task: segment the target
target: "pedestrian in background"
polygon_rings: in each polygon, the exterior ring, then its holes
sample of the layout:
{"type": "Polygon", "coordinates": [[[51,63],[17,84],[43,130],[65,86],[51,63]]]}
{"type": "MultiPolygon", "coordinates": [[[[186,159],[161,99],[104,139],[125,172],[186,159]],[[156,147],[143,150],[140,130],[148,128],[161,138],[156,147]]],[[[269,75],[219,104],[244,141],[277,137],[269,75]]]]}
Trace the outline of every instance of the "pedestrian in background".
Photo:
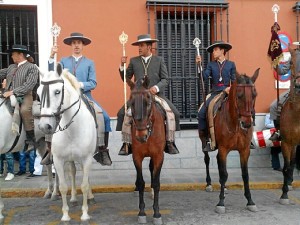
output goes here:
{"type": "Polygon", "coordinates": [[[14,177],[14,158],[12,153],[10,151],[9,153],[1,154],[0,157],[0,177],[3,177],[4,175],[4,160],[6,160],[7,164],[7,175],[5,179],[7,181],[9,181],[13,179],[14,177]]]}
{"type": "Polygon", "coordinates": [[[29,160],[29,164],[28,162],[29,168],[28,167],[30,174],[27,176],[28,178],[33,177],[35,176],[34,171],[35,171],[34,166],[34,164],[36,156],[36,150],[34,149],[26,152],[24,148],[23,150],[19,152],[19,172],[15,174],[17,175],[15,176],[20,176],[26,174],[26,159],[28,156],[29,160]]]}

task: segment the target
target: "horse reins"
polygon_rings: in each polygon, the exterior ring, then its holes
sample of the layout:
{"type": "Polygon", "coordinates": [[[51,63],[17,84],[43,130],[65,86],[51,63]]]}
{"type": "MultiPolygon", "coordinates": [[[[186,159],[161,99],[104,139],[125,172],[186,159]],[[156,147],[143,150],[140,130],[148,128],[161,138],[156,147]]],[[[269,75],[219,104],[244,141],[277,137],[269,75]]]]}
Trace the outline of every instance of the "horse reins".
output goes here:
{"type": "MultiPolygon", "coordinates": [[[[66,129],[70,126],[73,121],[74,117],[78,114],[79,110],[81,107],[81,100],[80,95],[78,99],[78,100],[73,103],[68,107],[62,110],[61,111],[62,104],[63,106],[64,95],[64,91],[63,91],[62,92],[62,96],[60,104],[57,109],[57,112],[56,112],[52,114],[42,114],[38,117],[54,117],[56,118],[57,126],[59,127],[58,130],[61,131],[65,130],[66,129]],[[79,106],[77,110],[71,118],[69,122],[62,128],[59,124],[60,118],[61,120],[61,115],[66,111],[73,107],[74,105],[78,103],[79,101],[79,106]]],[[[50,106],[49,85],[57,83],[62,83],[63,85],[63,86],[62,90],[64,90],[64,81],[63,79],[56,79],[58,80],[46,81],[41,81],[41,84],[44,85],[41,96],[41,107],[47,105],[47,107],[51,107],[50,106]]]]}
{"type": "MultiPolygon", "coordinates": [[[[148,130],[147,139],[148,139],[152,132],[152,129],[153,123],[151,119],[152,117],[153,111],[152,109],[153,99],[152,95],[151,95],[149,90],[147,90],[143,92],[146,92],[148,96],[149,94],[150,96],[150,101],[147,106],[147,108],[150,108],[150,110],[147,109],[147,113],[149,111],[147,118],[148,118],[146,128],[148,130]]],[[[135,122],[134,115],[133,116],[133,124],[136,129],[136,130],[141,131],[145,130],[145,129],[141,129],[137,127],[135,122]]],[[[141,96],[141,99],[135,99],[139,101],[138,104],[140,104],[143,108],[143,104],[142,103],[144,98],[145,97],[141,96]]],[[[138,91],[133,91],[132,94],[135,93],[141,93],[138,91]]],[[[141,118],[138,119],[143,119],[143,115],[141,113],[141,118]]],[[[141,111],[143,111],[142,109],[141,111]]]]}

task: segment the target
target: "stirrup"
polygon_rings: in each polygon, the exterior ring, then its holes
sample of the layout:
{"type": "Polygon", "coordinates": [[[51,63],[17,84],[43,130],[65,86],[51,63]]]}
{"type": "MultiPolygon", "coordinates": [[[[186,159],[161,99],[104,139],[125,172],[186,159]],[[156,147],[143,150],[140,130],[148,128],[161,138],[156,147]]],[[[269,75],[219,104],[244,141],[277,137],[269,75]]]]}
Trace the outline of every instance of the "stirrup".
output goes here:
{"type": "Polygon", "coordinates": [[[41,162],[39,163],[42,165],[49,165],[53,164],[53,160],[52,157],[51,152],[49,152],[47,151],[42,158],[41,162]]]}
{"type": "Polygon", "coordinates": [[[271,141],[275,142],[276,141],[280,141],[281,140],[281,136],[280,136],[279,132],[275,131],[271,136],[269,139],[271,141]]]}
{"type": "Polygon", "coordinates": [[[204,152],[212,152],[213,150],[212,151],[210,142],[207,142],[206,146],[201,150],[204,152]]]}

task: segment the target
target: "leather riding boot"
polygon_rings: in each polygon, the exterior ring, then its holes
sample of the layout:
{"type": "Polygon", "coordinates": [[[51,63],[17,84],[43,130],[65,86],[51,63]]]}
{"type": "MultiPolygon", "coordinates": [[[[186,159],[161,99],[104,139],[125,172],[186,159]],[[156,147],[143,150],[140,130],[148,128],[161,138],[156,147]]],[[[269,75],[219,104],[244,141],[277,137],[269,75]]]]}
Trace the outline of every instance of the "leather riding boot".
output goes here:
{"type": "Polygon", "coordinates": [[[109,148],[108,150],[106,146],[99,146],[97,150],[95,152],[93,156],[93,158],[103,166],[108,165],[106,166],[110,166],[112,163],[109,153],[109,148]]]}
{"type": "Polygon", "coordinates": [[[46,151],[40,163],[42,165],[48,165],[53,164],[53,159],[51,151],[51,142],[46,141],[45,144],[46,142],[46,151]]]}
{"type": "Polygon", "coordinates": [[[280,130],[280,118],[279,118],[275,120],[274,121],[274,125],[276,129],[276,131],[272,133],[271,137],[268,139],[274,142],[277,141],[281,141],[280,130]]]}
{"type": "Polygon", "coordinates": [[[205,151],[208,152],[212,151],[211,147],[210,149],[210,144],[207,137],[207,133],[203,130],[198,130],[200,141],[201,139],[202,147],[202,151],[205,152],[205,151]]]}
{"type": "Polygon", "coordinates": [[[25,147],[24,146],[25,152],[26,152],[30,151],[36,148],[39,145],[36,142],[35,137],[34,130],[29,130],[31,131],[26,131],[26,134],[25,147]]]}
{"type": "Polygon", "coordinates": [[[129,156],[127,155],[132,154],[132,149],[131,144],[127,143],[123,143],[123,144],[118,154],[118,155],[129,156]]]}
{"type": "Polygon", "coordinates": [[[105,146],[99,146],[96,150],[93,156],[96,161],[100,163],[100,164],[104,166],[105,165],[110,166],[112,163],[109,153],[108,144],[109,136],[109,132],[105,132],[104,141],[105,146]]]}
{"type": "Polygon", "coordinates": [[[179,149],[178,151],[176,144],[175,146],[175,142],[166,141],[166,143],[164,151],[169,154],[179,154],[179,149]]]}

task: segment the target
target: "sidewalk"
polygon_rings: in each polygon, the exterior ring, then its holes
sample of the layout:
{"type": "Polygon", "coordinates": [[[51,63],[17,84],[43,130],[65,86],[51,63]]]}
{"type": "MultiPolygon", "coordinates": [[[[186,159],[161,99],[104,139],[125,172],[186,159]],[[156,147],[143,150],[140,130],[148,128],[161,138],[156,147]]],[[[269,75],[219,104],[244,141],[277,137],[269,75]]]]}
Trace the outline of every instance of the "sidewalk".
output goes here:
{"type": "MultiPolygon", "coordinates": [[[[101,170],[92,170],[90,173],[90,180],[92,187],[94,193],[113,192],[130,192],[134,190],[135,176],[135,170],[114,170],[105,169],[101,170]]],[[[173,191],[204,190],[206,185],[205,180],[205,169],[163,169],[161,173],[161,191],[173,191]]],[[[2,197],[42,197],[47,188],[48,183],[46,174],[43,172],[43,176],[38,176],[28,179],[26,174],[22,176],[16,176],[12,181],[5,181],[4,177],[0,178],[2,197]]],[[[250,168],[249,171],[250,189],[278,189],[282,188],[283,176],[281,172],[275,171],[270,168],[250,168]]],[[[228,189],[243,189],[243,184],[240,169],[230,168],[228,171],[228,180],[226,184],[228,189]]],[[[211,177],[214,190],[219,189],[218,174],[217,169],[211,169],[211,177]]],[[[293,187],[296,188],[300,187],[300,183],[299,174],[295,170],[294,177],[293,187]]],[[[147,189],[149,191],[150,175],[148,170],[144,169],[143,171],[147,189]]],[[[82,177],[82,171],[78,171],[76,175],[76,181],[77,189],[80,190],[80,184],[82,177]]]]}

